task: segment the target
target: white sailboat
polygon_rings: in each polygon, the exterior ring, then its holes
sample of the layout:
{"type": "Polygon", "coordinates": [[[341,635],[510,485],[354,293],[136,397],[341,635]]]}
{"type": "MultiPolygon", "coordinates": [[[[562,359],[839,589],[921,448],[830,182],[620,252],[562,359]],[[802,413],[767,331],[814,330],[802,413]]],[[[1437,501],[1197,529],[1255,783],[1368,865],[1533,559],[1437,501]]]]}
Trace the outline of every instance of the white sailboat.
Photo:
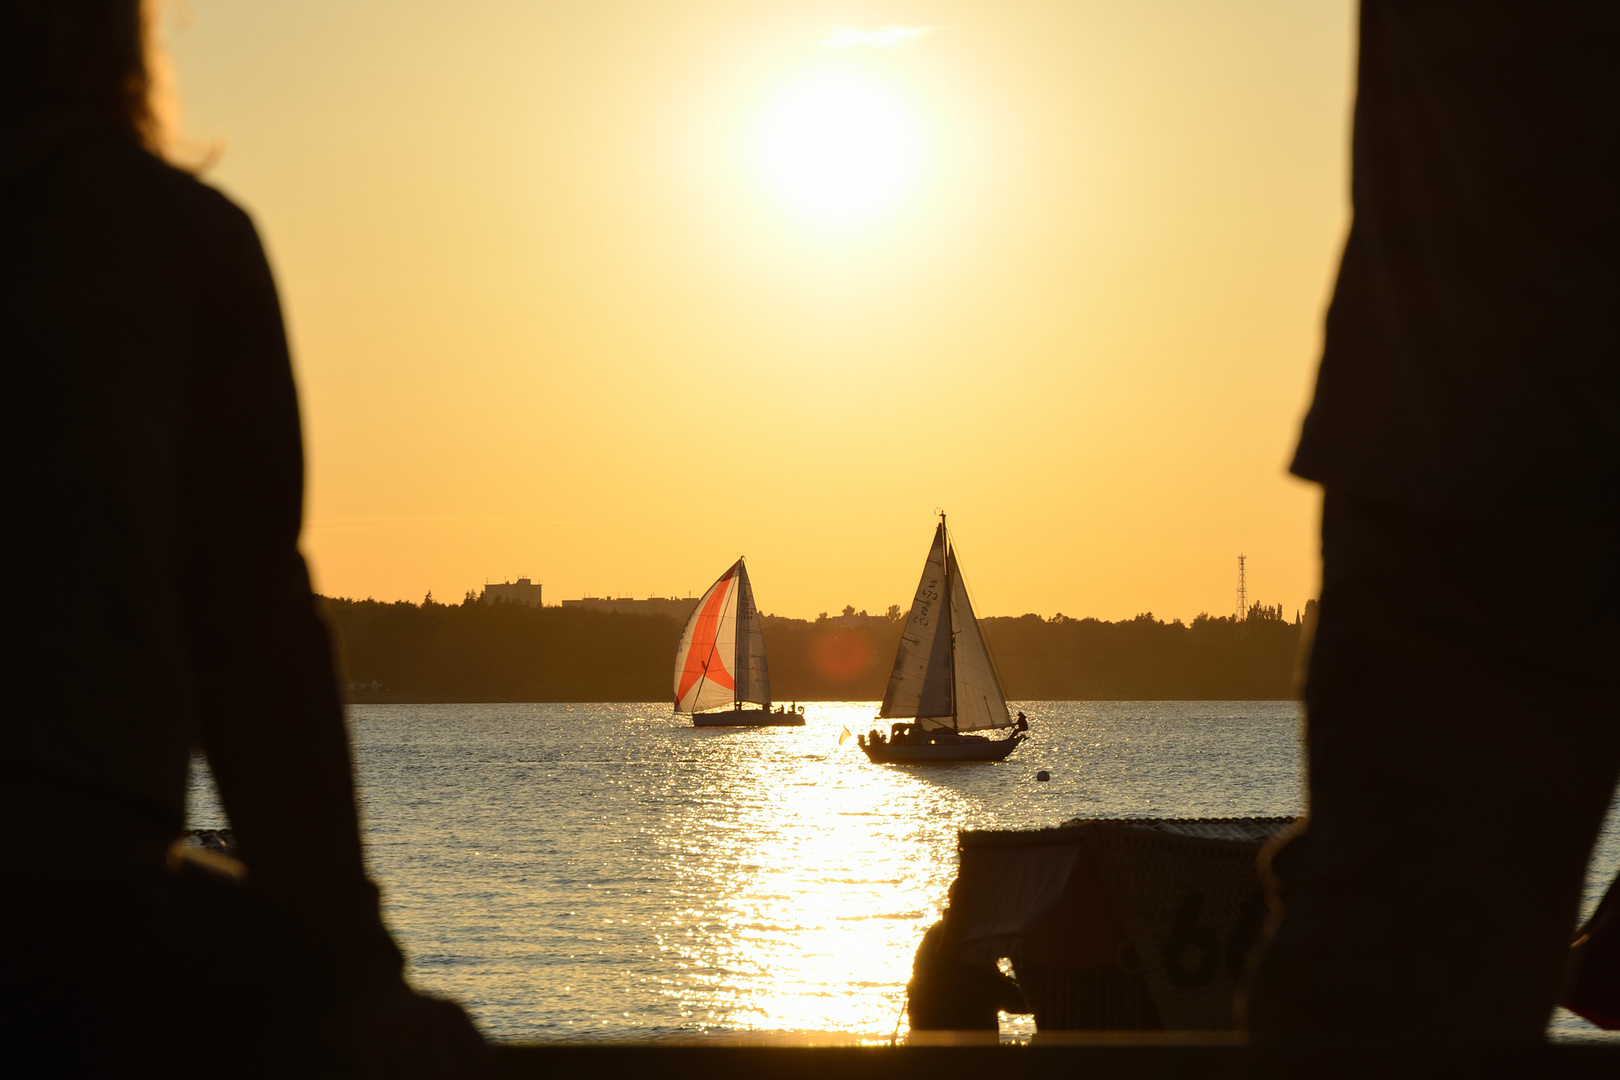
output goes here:
{"type": "Polygon", "coordinates": [[[692,714],[694,726],[803,726],[802,712],[771,709],[769,677],[760,619],[743,559],[739,559],[706,591],[686,623],[676,653],[674,671],[674,708],[677,713],[692,714]],[[751,703],[758,709],[744,708],[751,703]]]}
{"type": "Polygon", "coordinates": [[[1002,760],[1025,737],[1028,725],[1021,712],[1015,721],[1010,715],[999,678],[977,623],[942,512],[904,630],[879,717],[893,721],[888,737],[876,731],[857,740],[870,760],[879,763],[899,763],[1002,760]],[[1008,738],[993,740],[969,732],[1016,728],[1008,738]]]}

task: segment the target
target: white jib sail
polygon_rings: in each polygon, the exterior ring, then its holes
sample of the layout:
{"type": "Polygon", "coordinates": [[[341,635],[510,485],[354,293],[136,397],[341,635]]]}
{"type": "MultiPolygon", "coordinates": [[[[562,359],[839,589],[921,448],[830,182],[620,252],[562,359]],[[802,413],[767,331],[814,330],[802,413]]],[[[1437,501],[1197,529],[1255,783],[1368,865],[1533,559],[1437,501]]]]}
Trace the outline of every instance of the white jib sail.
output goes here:
{"type": "Polygon", "coordinates": [[[998,676],[984,641],[952,546],[947,554],[952,592],[952,624],[955,631],[955,729],[963,732],[1010,726],[1012,722],[998,676]]]}
{"type": "Polygon", "coordinates": [[[953,710],[950,650],[951,642],[949,611],[945,590],[946,529],[943,522],[938,526],[902,636],[879,716],[888,719],[916,719],[925,726],[948,727],[953,710]]]}
{"type": "Polygon", "coordinates": [[[702,597],[686,624],[677,649],[674,672],[675,707],[678,712],[691,713],[732,705],[735,691],[734,667],[736,654],[736,597],[741,560],[718,579],[702,597]]]}
{"type": "Polygon", "coordinates": [[[740,559],[736,567],[738,579],[736,603],[735,660],[735,681],[734,700],[768,706],[771,701],[768,669],[764,645],[761,621],[744,563],[740,559]]]}

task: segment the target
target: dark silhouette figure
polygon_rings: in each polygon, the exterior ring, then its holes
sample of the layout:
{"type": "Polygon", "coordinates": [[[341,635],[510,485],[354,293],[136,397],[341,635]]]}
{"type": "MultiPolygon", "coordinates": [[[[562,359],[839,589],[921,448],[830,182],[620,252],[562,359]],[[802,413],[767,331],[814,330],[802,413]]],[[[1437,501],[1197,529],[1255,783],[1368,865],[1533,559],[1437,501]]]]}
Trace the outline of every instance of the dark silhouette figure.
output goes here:
{"type": "Polygon", "coordinates": [[[999,1031],[999,1012],[1024,1013],[1029,1011],[1021,988],[992,963],[965,963],[941,951],[944,923],[936,922],[925,933],[916,951],[912,977],[907,986],[910,1027],[914,1030],[999,1031]]]}
{"type": "Polygon", "coordinates": [[[1309,823],[1270,860],[1280,917],[1251,982],[1246,1023],[1264,1040],[1521,1041],[1541,1039],[1559,990],[1590,852],[1620,769],[1616,696],[1617,421],[1620,417],[1620,237],[1616,225],[1617,8],[1600,4],[1362,0],[1353,151],[1353,221],[1329,314],[1320,376],[1292,471],[1324,485],[1322,596],[1306,682],[1309,823]]]}
{"type": "Polygon", "coordinates": [[[5,386],[6,548],[14,626],[3,660],[7,703],[0,769],[6,840],[0,908],[0,1040],[9,1066],[35,1074],[456,1075],[482,1071],[484,1044],[456,1005],[412,994],[363,867],[347,741],[327,640],[298,550],[303,470],[297,404],[275,288],[252,223],[233,204],[154,154],[140,0],[0,0],[0,328],[5,386]],[[206,751],[247,870],[244,884],[169,853],[182,826],[189,754],[206,751]]]}

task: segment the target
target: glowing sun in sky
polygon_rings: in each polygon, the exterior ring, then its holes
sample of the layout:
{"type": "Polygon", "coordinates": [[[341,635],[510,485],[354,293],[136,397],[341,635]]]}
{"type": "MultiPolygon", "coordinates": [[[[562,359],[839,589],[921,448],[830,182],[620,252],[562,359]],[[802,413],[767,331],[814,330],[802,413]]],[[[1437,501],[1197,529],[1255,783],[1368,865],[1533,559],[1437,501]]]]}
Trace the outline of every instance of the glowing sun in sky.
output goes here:
{"type": "Polygon", "coordinates": [[[869,222],[897,205],[915,184],[922,154],[922,138],[916,119],[903,100],[880,82],[853,71],[829,71],[808,75],[784,88],[765,108],[757,145],[759,167],[772,190],[792,208],[820,224],[851,225],[869,222]]]}

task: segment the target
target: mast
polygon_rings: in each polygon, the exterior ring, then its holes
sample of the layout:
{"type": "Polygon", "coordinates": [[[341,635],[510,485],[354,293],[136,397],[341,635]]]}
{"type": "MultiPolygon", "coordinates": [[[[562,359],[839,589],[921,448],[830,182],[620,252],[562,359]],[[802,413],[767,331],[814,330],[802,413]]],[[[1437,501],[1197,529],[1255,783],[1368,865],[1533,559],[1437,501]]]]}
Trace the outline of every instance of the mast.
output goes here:
{"type": "Polygon", "coordinates": [[[737,579],[735,602],[735,623],[733,655],[733,710],[740,710],[744,699],[747,670],[746,658],[747,654],[747,599],[742,583],[747,580],[744,558],[740,556],[736,563],[737,579]]]}
{"type": "Polygon", "coordinates": [[[943,579],[946,602],[946,631],[949,635],[951,724],[952,731],[957,730],[956,671],[956,635],[954,612],[954,593],[951,575],[951,544],[945,512],[940,511],[941,525],[945,532],[944,573],[943,579]]]}

